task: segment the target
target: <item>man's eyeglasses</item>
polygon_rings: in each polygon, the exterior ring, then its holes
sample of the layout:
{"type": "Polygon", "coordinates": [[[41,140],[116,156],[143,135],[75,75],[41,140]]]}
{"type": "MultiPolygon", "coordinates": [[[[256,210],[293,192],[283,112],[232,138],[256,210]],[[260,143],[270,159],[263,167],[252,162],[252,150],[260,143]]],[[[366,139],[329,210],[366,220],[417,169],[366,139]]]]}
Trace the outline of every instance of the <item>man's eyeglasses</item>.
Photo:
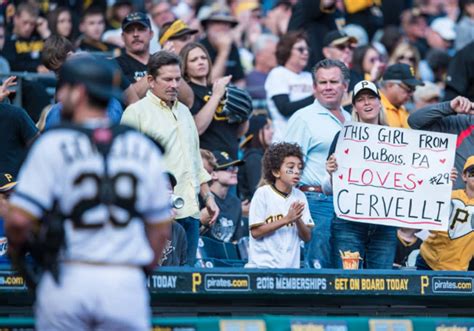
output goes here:
{"type": "Polygon", "coordinates": [[[474,171],[469,171],[471,172],[467,172],[466,175],[468,178],[473,178],[474,176],[474,171]]]}
{"type": "Polygon", "coordinates": [[[398,83],[397,85],[407,93],[411,94],[412,93],[415,91],[415,88],[410,87],[402,83],[398,83]]]}
{"type": "Polygon", "coordinates": [[[306,52],[310,53],[309,52],[310,49],[307,47],[299,46],[301,47],[294,47],[292,48],[298,51],[298,52],[302,54],[306,52]]]}
{"type": "Polygon", "coordinates": [[[407,93],[412,93],[416,90],[414,89],[416,88],[408,86],[405,84],[400,80],[388,80],[385,82],[389,82],[397,85],[398,86],[407,93]]]}

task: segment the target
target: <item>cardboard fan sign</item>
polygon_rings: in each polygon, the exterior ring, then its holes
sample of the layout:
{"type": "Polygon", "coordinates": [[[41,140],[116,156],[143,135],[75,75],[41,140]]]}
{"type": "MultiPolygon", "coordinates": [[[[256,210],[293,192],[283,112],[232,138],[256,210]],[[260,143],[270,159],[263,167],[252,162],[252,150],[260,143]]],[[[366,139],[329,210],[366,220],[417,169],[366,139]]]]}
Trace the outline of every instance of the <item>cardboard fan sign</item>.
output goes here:
{"type": "Polygon", "coordinates": [[[454,164],[456,141],[456,135],[423,131],[393,128],[350,122],[341,130],[336,149],[338,169],[333,175],[334,205],[336,215],[344,220],[401,227],[434,230],[447,230],[450,210],[450,200],[452,188],[450,174],[454,164]]]}

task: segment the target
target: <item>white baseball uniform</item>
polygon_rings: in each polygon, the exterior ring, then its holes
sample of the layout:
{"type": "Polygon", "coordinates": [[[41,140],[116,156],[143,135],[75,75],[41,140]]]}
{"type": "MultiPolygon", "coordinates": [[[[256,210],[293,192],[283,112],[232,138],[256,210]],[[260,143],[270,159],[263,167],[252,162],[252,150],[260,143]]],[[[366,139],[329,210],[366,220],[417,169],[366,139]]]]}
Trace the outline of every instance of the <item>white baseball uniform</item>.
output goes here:
{"type": "MultiPolygon", "coordinates": [[[[259,239],[255,239],[250,234],[249,245],[249,261],[245,266],[251,268],[300,268],[300,255],[301,239],[299,238],[296,224],[292,223],[280,228],[273,233],[265,236],[259,239]]],[[[266,185],[257,189],[251,201],[249,215],[249,225],[250,229],[265,223],[270,223],[278,220],[286,216],[292,203],[297,201],[304,202],[305,206],[302,218],[304,223],[310,226],[314,226],[314,222],[311,218],[307,200],[303,192],[294,187],[288,196],[284,196],[271,185],[266,185]]]]}
{"type": "MultiPolygon", "coordinates": [[[[161,158],[161,154],[155,143],[138,132],[131,130],[117,136],[112,143],[106,167],[103,157],[85,133],[65,128],[58,128],[44,133],[33,146],[19,174],[19,182],[10,203],[40,220],[45,210],[51,209],[54,199],[58,199],[59,209],[66,217],[64,222],[66,247],[60,254],[60,285],[56,284],[49,273],[44,274],[37,289],[36,322],[38,330],[150,330],[149,297],[142,268],[153,260],[153,253],[146,236],[144,223],[159,223],[171,217],[171,212],[161,158]],[[106,170],[117,199],[115,204],[104,205],[101,190],[106,170]],[[129,205],[144,217],[139,217],[130,210],[129,205]]],[[[92,122],[98,135],[108,134],[106,129],[97,128],[98,122],[92,122]]]]}

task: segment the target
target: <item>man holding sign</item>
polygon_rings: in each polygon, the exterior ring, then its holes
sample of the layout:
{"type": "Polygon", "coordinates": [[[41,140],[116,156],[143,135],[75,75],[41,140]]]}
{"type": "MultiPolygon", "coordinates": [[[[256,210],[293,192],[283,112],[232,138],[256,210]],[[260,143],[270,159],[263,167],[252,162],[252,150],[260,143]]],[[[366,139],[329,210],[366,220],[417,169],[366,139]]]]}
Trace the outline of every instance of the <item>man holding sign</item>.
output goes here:
{"type": "Polygon", "coordinates": [[[467,160],[464,166],[461,178],[465,184],[465,189],[453,190],[451,203],[452,207],[451,215],[449,222],[448,231],[440,231],[432,232],[421,246],[420,253],[416,263],[417,269],[428,270],[450,270],[467,271],[470,261],[474,256],[474,156],[470,156],[467,160]]]}

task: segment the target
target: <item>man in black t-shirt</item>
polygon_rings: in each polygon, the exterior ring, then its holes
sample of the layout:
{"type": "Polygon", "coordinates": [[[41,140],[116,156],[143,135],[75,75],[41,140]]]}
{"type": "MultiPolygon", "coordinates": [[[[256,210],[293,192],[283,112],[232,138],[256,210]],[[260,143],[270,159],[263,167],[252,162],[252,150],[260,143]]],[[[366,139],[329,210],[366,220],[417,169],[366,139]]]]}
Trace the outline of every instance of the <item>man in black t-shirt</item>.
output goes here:
{"type": "Polygon", "coordinates": [[[27,148],[38,134],[38,130],[29,116],[24,109],[4,103],[0,103],[0,167],[1,171],[17,176],[20,167],[26,155],[27,148]]]}
{"type": "Polygon", "coordinates": [[[206,48],[210,56],[213,63],[212,77],[212,81],[224,76],[232,75],[232,83],[243,88],[245,84],[245,77],[237,46],[232,41],[231,29],[238,24],[237,20],[226,10],[212,11],[209,16],[201,21],[206,33],[206,38],[200,41],[206,48]]]}
{"type": "Polygon", "coordinates": [[[153,37],[153,32],[151,29],[151,24],[146,14],[139,12],[135,12],[128,15],[122,22],[122,36],[125,46],[125,52],[120,55],[116,60],[128,80],[132,83],[139,97],[143,97],[148,89],[148,84],[146,79],[141,79],[147,76],[147,65],[150,55],[150,42],[153,37]]]}
{"type": "Polygon", "coordinates": [[[6,34],[5,43],[2,50],[2,54],[8,61],[12,71],[23,71],[43,73],[48,71],[41,63],[41,54],[44,45],[44,41],[50,34],[47,23],[43,18],[39,18],[39,11],[30,4],[24,3],[18,6],[17,11],[14,16],[13,30],[11,34],[6,34]]]}

